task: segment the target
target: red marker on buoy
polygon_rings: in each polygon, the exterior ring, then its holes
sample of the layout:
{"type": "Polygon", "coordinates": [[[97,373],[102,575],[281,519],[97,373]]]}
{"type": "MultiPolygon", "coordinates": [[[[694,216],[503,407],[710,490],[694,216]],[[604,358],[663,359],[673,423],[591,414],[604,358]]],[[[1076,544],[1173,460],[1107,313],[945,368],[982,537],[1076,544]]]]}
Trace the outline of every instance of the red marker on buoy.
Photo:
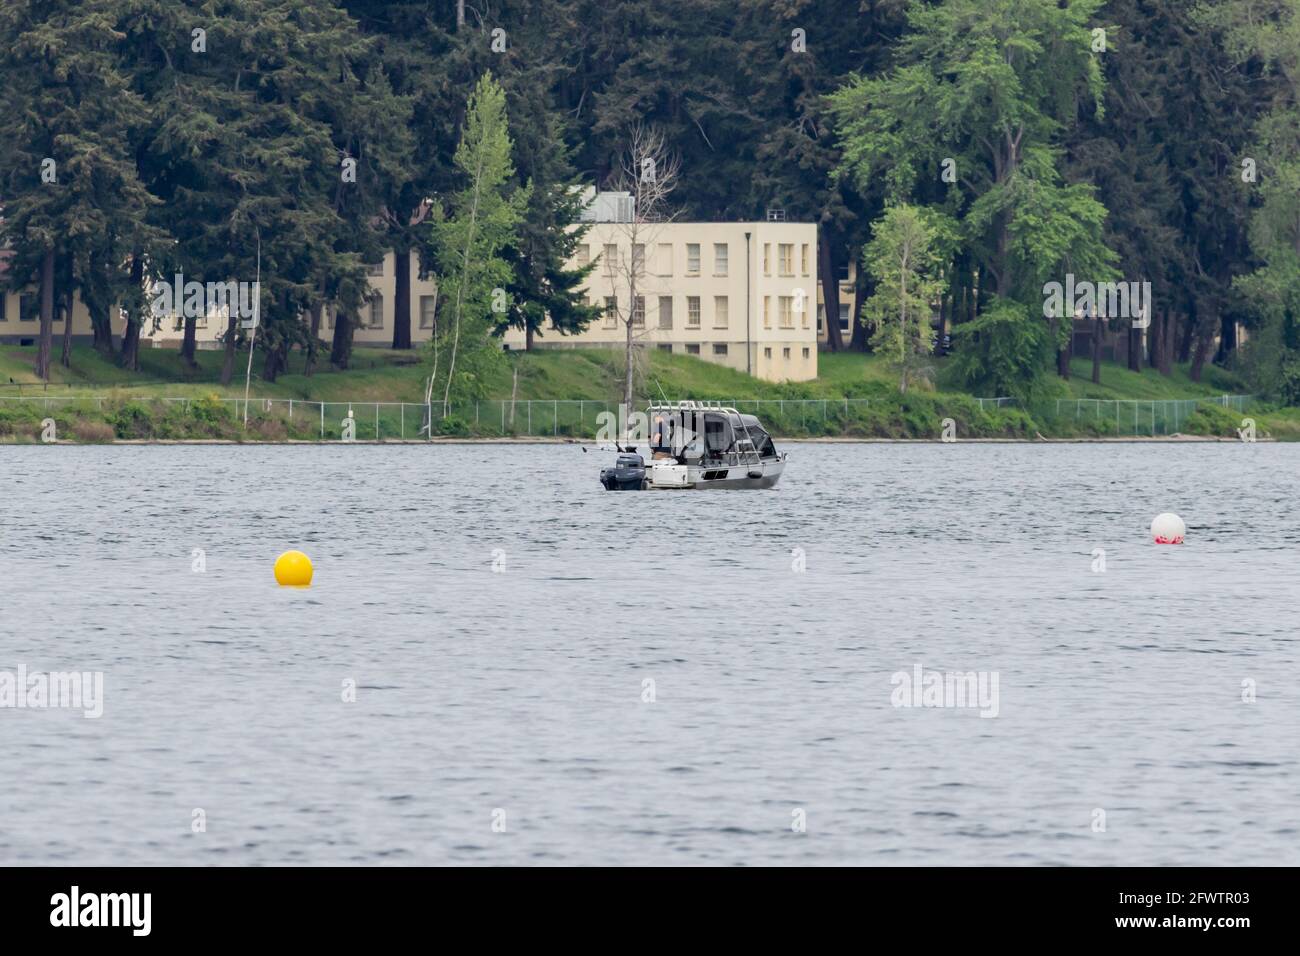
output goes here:
{"type": "Polygon", "coordinates": [[[1186,529],[1183,519],[1175,513],[1161,513],[1154,518],[1151,525],[1151,532],[1154,543],[1159,544],[1183,544],[1186,529]]]}

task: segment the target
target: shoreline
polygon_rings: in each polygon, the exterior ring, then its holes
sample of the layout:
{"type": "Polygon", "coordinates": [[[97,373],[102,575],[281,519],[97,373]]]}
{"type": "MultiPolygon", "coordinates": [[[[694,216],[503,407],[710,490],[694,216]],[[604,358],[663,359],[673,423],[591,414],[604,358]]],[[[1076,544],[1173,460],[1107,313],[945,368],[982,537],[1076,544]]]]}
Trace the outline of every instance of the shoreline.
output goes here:
{"type": "MultiPolygon", "coordinates": [[[[117,446],[295,446],[335,446],[358,445],[370,446],[469,445],[579,445],[598,452],[597,442],[567,438],[518,436],[481,438],[463,437],[438,437],[431,439],[358,439],[347,441],[331,439],[318,440],[150,439],[116,439],[104,442],[84,442],[61,440],[53,442],[0,440],[0,446],[38,445],[49,444],[74,447],[117,446]]],[[[790,438],[774,436],[774,441],[781,444],[1044,444],[1243,443],[1238,437],[1174,434],[1152,436],[1105,437],[963,438],[947,441],[940,439],[831,436],[790,438]]],[[[1260,437],[1254,443],[1279,443],[1279,439],[1260,437]]]]}

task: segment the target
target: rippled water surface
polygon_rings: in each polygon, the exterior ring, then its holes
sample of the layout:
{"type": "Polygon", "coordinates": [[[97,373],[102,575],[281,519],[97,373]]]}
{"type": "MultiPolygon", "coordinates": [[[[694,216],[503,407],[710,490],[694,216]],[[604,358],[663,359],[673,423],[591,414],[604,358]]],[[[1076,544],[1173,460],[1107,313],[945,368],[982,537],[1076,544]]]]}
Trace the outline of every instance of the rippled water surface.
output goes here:
{"type": "Polygon", "coordinates": [[[855,864],[1300,864],[1300,658],[1297,631],[1300,446],[1264,445],[794,445],[783,482],[775,491],[603,493],[594,474],[608,456],[574,446],[0,447],[0,671],[103,671],[104,714],[96,720],[70,709],[0,709],[6,785],[0,789],[0,864],[855,864]],[[892,675],[914,669],[997,673],[997,717],[969,708],[893,707],[892,675]],[[310,590],[278,589],[270,572],[275,555],[294,546],[313,556],[317,575],[310,590]],[[1148,544],[1150,517],[1167,509],[1186,517],[1189,541],[1182,548],[1148,544]],[[206,815],[206,832],[192,833],[196,808],[206,815]]]}

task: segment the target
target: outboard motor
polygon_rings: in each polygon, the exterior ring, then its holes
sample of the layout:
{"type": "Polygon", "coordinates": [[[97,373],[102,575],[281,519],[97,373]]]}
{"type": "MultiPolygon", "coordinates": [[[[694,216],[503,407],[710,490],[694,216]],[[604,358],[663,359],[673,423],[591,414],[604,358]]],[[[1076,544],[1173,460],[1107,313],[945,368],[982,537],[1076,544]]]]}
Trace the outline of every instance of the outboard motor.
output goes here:
{"type": "Polygon", "coordinates": [[[638,454],[624,453],[618,455],[615,467],[601,469],[600,481],[606,490],[641,490],[644,486],[646,478],[646,470],[642,456],[638,454]]]}

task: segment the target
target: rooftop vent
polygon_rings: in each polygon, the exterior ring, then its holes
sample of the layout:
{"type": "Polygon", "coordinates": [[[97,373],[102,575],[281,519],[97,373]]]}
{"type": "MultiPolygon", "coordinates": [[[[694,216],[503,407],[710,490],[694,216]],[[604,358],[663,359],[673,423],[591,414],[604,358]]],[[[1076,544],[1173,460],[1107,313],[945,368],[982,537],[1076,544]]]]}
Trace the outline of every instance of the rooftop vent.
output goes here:
{"type": "Polygon", "coordinates": [[[766,218],[768,222],[782,222],[786,221],[786,215],[784,209],[776,208],[769,208],[766,212],[766,218]]]}
{"type": "Polygon", "coordinates": [[[597,192],[582,212],[580,218],[584,222],[633,222],[635,213],[635,200],[629,192],[597,192]]]}

